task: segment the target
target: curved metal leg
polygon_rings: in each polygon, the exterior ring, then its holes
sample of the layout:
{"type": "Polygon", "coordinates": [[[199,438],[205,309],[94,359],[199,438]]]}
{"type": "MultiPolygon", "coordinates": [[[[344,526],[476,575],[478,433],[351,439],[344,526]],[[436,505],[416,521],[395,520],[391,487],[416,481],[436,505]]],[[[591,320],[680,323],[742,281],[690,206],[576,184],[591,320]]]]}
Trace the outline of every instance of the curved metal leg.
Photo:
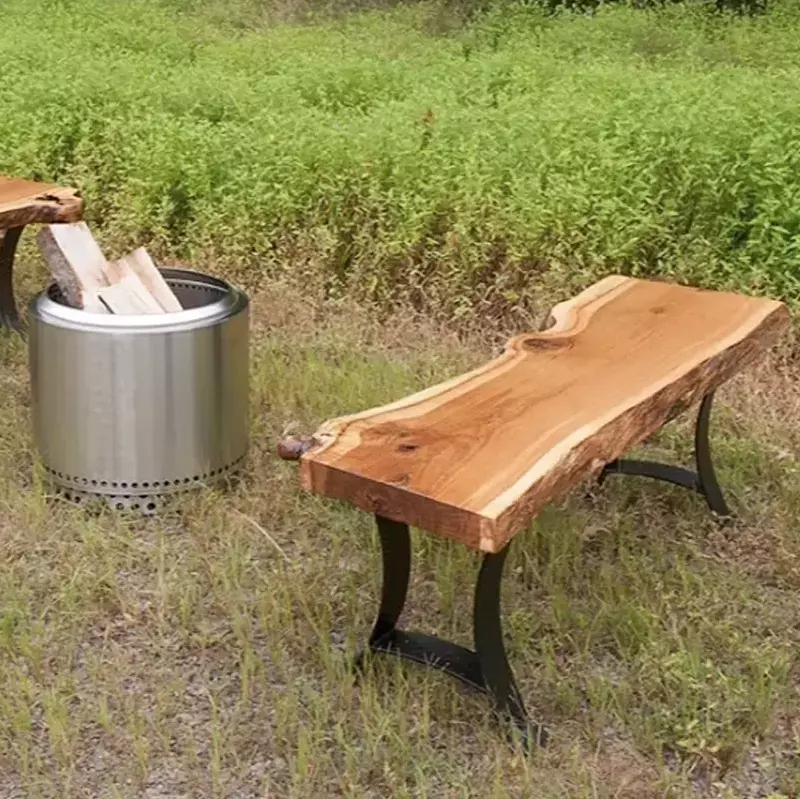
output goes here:
{"type": "Polygon", "coordinates": [[[608,475],[617,474],[640,476],[667,482],[696,492],[703,496],[711,511],[719,517],[730,517],[731,513],[726,503],[721,489],[717,480],[711,457],[709,442],[709,421],[714,392],[709,392],[702,400],[698,414],[695,432],[695,457],[697,472],[682,467],[634,459],[619,459],[606,465],[598,478],[598,484],[602,485],[608,475]]]}
{"type": "Polygon", "coordinates": [[[547,739],[547,733],[544,727],[530,721],[507,658],[503,638],[501,618],[501,599],[500,592],[503,566],[510,547],[507,545],[499,554],[485,554],[477,582],[474,605],[474,635],[475,647],[486,691],[491,695],[496,712],[512,722],[522,735],[523,745],[527,748],[533,743],[544,745],[547,739]]]}
{"type": "Polygon", "coordinates": [[[714,393],[710,392],[704,398],[699,409],[695,434],[695,458],[697,466],[697,474],[700,493],[704,496],[711,511],[721,517],[728,517],[732,514],[728,507],[718,482],[711,457],[709,441],[709,422],[714,393]]]}
{"type": "Polygon", "coordinates": [[[18,314],[15,301],[13,287],[13,267],[17,246],[24,227],[17,227],[6,230],[0,241],[0,326],[18,331],[20,327],[18,314]]]}
{"type": "Polygon", "coordinates": [[[411,543],[408,525],[391,521],[379,516],[377,522],[382,549],[382,562],[383,572],[382,595],[379,613],[369,640],[370,645],[376,644],[394,631],[405,604],[410,577],[411,559],[411,543]]]}
{"type": "MultiPolygon", "coordinates": [[[[471,687],[489,694],[498,715],[511,722],[521,735],[523,745],[545,744],[547,736],[544,728],[531,722],[528,717],[505,653],[500,616],[500,588],[503,565],[509,547],[497,554],[484,556],[475,591],[473,627],[475,643],[475,651],[435,636],[398,629],[397,624],[405,603],[410,575],[411,546],[408,526],[377,517],[383,563],[383,583],[381,603],[378,616],[369,639],[368,651],[397,657],[443,671],[471,687]]],[[[361,652],[356,661],[356,667],[361,669],[365,653],[361,652]]]]}
{"type": "Polygon", "coordinates": [[[624,458],[608,464],[598,478],[598,482],[602,484],[609,474],[639,476],[666,482],[695,491],[700,492],[699,476],[693,471],[682,467],[648,461],[624,458]]]}

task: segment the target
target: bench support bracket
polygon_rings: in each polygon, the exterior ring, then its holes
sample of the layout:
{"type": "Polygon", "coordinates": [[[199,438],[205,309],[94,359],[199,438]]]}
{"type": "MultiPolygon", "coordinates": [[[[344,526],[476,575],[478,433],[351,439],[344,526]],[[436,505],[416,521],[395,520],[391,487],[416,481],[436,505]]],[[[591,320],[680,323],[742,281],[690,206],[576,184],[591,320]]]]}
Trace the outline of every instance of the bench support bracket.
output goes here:
{"type": "MultiPolygon", "coordinates": [[[[383,582],[380,610],[369,640],[368,651],[398,657],[443,671],[471,687],[489,695],[497,714],[511,725],[509,730],[518,732],[524,747],[546,743],[547,734],[544,728],[529,719],[506,656],[500,614],[500,589],[503,567],[509,547],[498,553],[484,555],[475,591],[473,621],[475,651],[434,636],[398,629],[397,624],[405,604],[411,570],[411,541],[408,526],[377,516],[377,524],[382,548],[383,582]]],[[[362,668],[364,656],[364,652],[357,658],[357,668],[362,668]]]]}
{"type": "Polygon", "coordinates": [[[20,226],[0,231],[0,327],[20,331],[19,317],[14,296],[13,281],[13,266],[18,243],[24,227],[20,226]]]}
{"type": "Polygon", "coordinates": [[[710,392],[703,398],[698,414],[695,433],[695,458],[697,470],[693,471],[685,468],[643,460],[619,459],[606,465],[598,478],[599,485],[603,483],[608,475],[619,474],[639,476],[660,480],[686,488],[703,496],[712,513],[719,517],[726,518],[732,516],[717,479],[712,460],[709,443],[709,421],[714,394],[710,392]]]}

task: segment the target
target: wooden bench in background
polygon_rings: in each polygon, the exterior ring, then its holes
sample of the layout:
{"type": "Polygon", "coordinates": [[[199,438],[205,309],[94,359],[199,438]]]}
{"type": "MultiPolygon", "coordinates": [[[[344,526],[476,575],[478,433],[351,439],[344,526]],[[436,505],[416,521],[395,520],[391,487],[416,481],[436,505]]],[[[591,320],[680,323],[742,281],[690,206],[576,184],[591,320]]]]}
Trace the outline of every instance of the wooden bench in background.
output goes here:
{"type": "Polygon", "coordinates": [[[478,369],[384,407],[330,421],[310,437],[292,437],[279,443],[280,456],[299,461],[302,487],[325,496],[347,501],[376,515],[383,554],[383,589],[378,617],[369,640],[369,650],[426,663],[490,694],[497,712],[509,718],[527,741],[543,741],[544,728],[530,722],[504,651],[500,611],[500,580],[509,542],[547,504],[583,480],[613,473],[636,474],[680,484],[701,494],[717,515],[729,513],[712,466],[708,441],[708,423],[713,391],[737,372],[756,361],[788,326],[788,310],[779,302],[612,275],[553,309],[547,330],[515,337],[501,356],[478,369]],[[474,600],[474,651],[426,634],[407,632],[397,626],[406,599],[411,563],[410,525],[453,539],[484,553],[474,600]],[[696,471],[660,464],[622,459],[624,454],[699,400],[701,404],[696,431],[696,471]]]}
{"type": "Polygon", "coordinates": [[[75,189],[60,187],[56,185],[0,176],[0,327],[19,330],[19,319],[13,289],[13,264],[20,236],[27,225],[79,221],[83,215],[83,202],[75,189]]]}

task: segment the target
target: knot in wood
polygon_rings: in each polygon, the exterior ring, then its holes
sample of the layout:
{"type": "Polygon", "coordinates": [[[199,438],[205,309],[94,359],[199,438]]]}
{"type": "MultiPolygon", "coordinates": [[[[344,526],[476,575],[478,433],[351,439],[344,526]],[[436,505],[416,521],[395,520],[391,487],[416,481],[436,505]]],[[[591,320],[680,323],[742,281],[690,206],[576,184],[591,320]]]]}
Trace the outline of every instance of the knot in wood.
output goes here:
{"type": "Polygon", "coordinates": [[[532,351],[543,351],[572,349],[574,343],[573,339],[565,337],[561,338],[549,337],[542,337],[534,336],[523,340],[522,345],[525,350],[532,351]]]}
{"type": "Polygon", "coordinates": [[[312,436],[302,435],[287,436],[280,440],[277,446],[277,453],[280,458],[287,461],[298,461],[304,454],[312,449],[319,444],[319,440],[312,436]]]}

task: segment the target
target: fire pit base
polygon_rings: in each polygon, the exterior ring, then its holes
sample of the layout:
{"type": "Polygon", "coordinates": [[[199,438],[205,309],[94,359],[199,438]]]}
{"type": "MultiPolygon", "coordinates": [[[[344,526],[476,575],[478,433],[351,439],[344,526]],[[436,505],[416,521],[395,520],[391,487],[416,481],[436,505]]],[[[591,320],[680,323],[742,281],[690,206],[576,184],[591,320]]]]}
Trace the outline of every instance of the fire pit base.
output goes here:
{"type": "Polygon", "coordinates": [[[115,508],[154,514],[170,496],[225,482],[241,465],[248,447],[248,301],[245,294],[221,280],[184,269],[162,269],[162,273],[185,309],[174,313],[143,315],[92,314],[65,305],[55,284],[33,300],[30,310],[30,360],[35,441],[50,482],[62,496],[78,503],[100,498],[115,508]]]}
{"type": "Polygon", "coordinates": [[[167,481],[162,485],[147,486],[112,484],[108,486],[109,493],[102,492],[86,478],[71,477],[67,475],[62,476],[45,466],[47,477],[57,496],[76,504],[87,504],[95,502],[103,502],[110,507],[121,511],[126,510],[140,513],[145,516],[156,515],[164,509],[170,502],[196,490],[224,486],[237,476],[244,461],[244,455],[237,461],[213,475],[201,476],[199,480],[186,478],[167,481]]]}

